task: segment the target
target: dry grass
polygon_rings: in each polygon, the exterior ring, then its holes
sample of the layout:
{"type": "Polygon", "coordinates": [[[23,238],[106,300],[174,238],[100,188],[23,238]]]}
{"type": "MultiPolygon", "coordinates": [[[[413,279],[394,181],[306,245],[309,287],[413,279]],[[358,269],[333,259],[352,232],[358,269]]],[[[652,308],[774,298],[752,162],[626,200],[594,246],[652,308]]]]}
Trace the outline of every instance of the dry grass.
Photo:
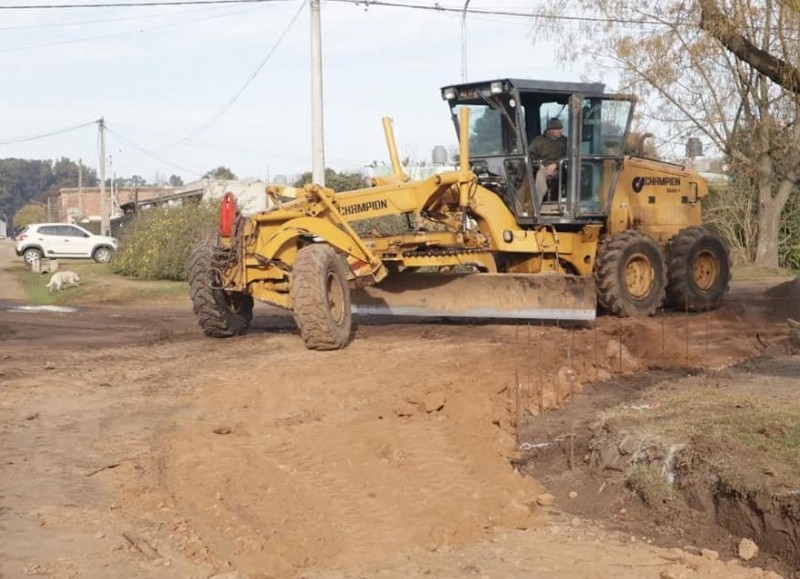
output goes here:
{"type": "Polygon", "coordinates": [[[748,395],[711,385],[708,378],[687,378],[668,388],[659,388],[649,392],[639,404],[649,404],[651,409],[616,408],[605,412],[601,419],[613,432],[626,431],[647,440],[662,440],[665,447],[675,444],[685,445],[681,463],[703,464],[736,487],[752,490],[766,490],[777,491],[797,488],[797,474],[800,470],[800,405],[765,395],[748,395]]]}

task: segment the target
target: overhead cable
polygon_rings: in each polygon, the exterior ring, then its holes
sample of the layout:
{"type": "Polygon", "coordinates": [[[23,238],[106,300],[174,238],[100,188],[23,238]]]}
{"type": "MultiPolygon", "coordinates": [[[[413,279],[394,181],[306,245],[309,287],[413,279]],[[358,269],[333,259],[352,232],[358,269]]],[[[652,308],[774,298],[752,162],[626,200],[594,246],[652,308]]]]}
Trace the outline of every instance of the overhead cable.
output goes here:
{"type": "Polygon", "coordinates": [[[96,124],[96,120],[73,126],[44,133],[34,135],[3,140],[0,140],[0,145],[7,145],[20,143],[42,139],[73,131],[84,127],[96,124]]]}
{"type": "Polygon", "coordinates": [[[120,134],[120,133],[108,127],[106,123],[106,130],[117,138],[124,144],[163,164],[196,176],[201,177],[202,173],[178,165],[171,162],[140,146],[134,142],[120,134]]]}
{"type": "MultiPolygon", "coordinates": [[[[400,1],[382,0],[326,0],[332,2],[352,4],[368,8],[373,6],[403,8],[439,12],[439,13],[474,14],[528,18],[544,18],[560,20],[606,23],[635,24],[653,24],[662,25],[663,22],[655,20],[640,20],[632,21],[628,19],[620,18],[567,15],[557,15],[546,13],[523,12],[510,10],[469,8],[453,6],[446,6],[438,3],[430,4],[418,4],[400,1]]],[[[38,10],[61,9],[84,9],[126,7],[132,8],[138,7],[227,4],[250,3],[284,2],[289,0],[152,0],[140,2],[68,3],[60,4],[21,4],[0,6],[0,10],[38,10]]]]}
{"type": "Polygon", "coordinates": [[[205,12],[210,9],[201,7],[193,10],[185,10],[171,13],[147,14],[141,14],[130,16],[92,20],[73,21],[63,21],[43,23],[6,26],[0,26],[0,31],[27,30],[45,28],[50,28],[71,27],[98,24],[106,24],[136,20],[149,19],[156,17],[168,17],[175,16],[182,17],[186,15],[201,12],[205,12]]]}
{"type": "Polygon", "coordinates": [[[297,11],[283,30],[264,58],[260,62],[256,68],[245,82],[231,98],[227,101],[225,105],[188,135],[177,141],[161,148],[166,148],[181,144],[188,143],[212,124],[228,111],[255,79],[270,59],[282,42],[294,24],[306,5],[306,1],[304,0],[299,7],[297,11]]]}
{"type": "Polygon", "coordinates": [[[135,2],[113,2],[82,4],[71,3],[67,4],[23,4],[0,6],[0,10],[41,10],[64,9],[84,9],[125,7],[134,8],[160,6],[208,5],[240,4],[245,3],[255,3],[284,2],[289,0],[181,0],[171,1],[151,0],[153,1],[135,2]]]}
{"type": "Polygon", "coordinates": [[[237,10],[214,14],[191,19],[186,19],[146,28],[138,28],[134,30],[116,32],[52,42],[40,44],[20,46],[4,48],[0,49],[0,53],[14,52],[48,47],[62,45],[66,45],[120,37],[129,35],[146,33],[168,29],[206,21],[219,19],[234,15],[238,15],[253,10],[252,8],[241,10],[237,10]]]}

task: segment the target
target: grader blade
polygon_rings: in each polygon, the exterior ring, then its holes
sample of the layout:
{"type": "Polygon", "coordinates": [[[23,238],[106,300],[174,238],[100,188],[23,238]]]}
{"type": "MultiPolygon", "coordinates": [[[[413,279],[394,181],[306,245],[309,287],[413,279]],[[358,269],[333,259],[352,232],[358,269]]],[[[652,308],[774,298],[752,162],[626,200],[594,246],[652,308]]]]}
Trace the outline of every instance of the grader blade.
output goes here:
{"type": "Polygon", "coordinates": [[[596,291],[593,279],[558,274],[438,274],[407,273],[389,277],[380,284],[352,291],[352,309],[355,314],[408,316],[563,320],[594,320],[596,316],[596,291]]]}

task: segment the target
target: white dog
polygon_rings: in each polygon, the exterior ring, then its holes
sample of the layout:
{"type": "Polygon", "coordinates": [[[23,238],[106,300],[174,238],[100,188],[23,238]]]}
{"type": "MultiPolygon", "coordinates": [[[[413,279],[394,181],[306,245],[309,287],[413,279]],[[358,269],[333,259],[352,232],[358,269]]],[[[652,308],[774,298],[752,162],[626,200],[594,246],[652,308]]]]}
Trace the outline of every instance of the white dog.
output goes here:
{"type": "Polygon", "coordinates": [[[59,271],[52,275],[49,282],[46,286],[52,294],[53,291],[59,291],[70,286],[79,286],[80,278],[77,273],[70,271],[59,271]]]}

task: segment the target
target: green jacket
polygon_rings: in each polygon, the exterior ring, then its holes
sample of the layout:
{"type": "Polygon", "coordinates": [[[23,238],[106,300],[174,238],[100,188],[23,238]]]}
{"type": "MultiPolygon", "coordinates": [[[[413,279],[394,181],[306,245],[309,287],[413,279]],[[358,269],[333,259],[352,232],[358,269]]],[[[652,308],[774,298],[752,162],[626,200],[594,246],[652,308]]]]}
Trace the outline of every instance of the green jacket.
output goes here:
{"type": "Polygon", "coordinates": [[[554,162],[562,158],[566,157],[567,147],[567,138],[563,135],[556,138],[551,137],[545,134],[542,134],[535,137],[530,144],[530,149],[531,155],[534,160],[540,160],[545,163],[554,162]]]}

